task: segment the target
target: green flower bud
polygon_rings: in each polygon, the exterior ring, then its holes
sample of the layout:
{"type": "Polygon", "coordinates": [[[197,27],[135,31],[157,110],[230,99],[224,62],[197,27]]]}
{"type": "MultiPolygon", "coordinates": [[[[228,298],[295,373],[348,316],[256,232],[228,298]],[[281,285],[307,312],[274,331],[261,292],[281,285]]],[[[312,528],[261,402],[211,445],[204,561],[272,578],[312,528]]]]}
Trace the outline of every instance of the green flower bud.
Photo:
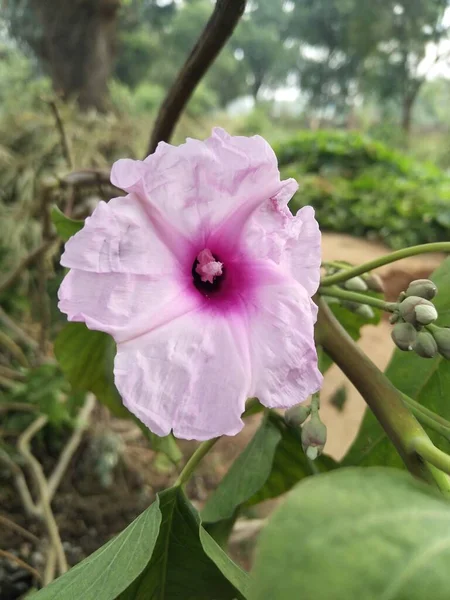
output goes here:
{"type": "Polygon", "coordinates": [[[406,291],[406,297],[417,296],[429,300],[433,299],[436,295],[438,290],[435,284],[431,280],[425,279],[418,279],[420,280],[415,280],[410,283],[406,291]]]}
{"type": "Polygon", "coordinates": [[[437,318],[438,314],[433,304],[427,300],[417,296],[411,296],[406,298],[400,303],[399,308],[400,314],[404,320],[416,326],[421,325],[428,325],[437,318]]]}
{"type": "Polygon", "coordinates": [[[415,310],[417,321],[422,325],[427,325],[431,323],[437,319],[438,315],[435,306],[418,305],[415,310]]]}
{"type": "Polygon", "coordinates": [[[368,286],[364,280],[360,277],[355,277],[348,279],[344,284],[344,288],[350,291],[361,292],[367,291],[368,290],[368,286]]]}
{"type": "Polygon", "coordinates": [[[371,307],[367,305],[363,304],[360,304],[356,310],[354,312],[364,318],[369,320],[374,318],[374,313],[371,307]]]}
{"type": "Polygon", "coordinates": [[[398,348],[404,351],[408,351],[412,350],[417,337],[417,332],[413,325],[409,323],[398,323],[392,328],[391,336],[394,342],[398,348]]]}
{"type": "Polygon", "coordinates": [[[438,346],[432,334],[427,331],[422,331],[417,334],[417,338],[413,348],[416,353],[420,356],[424,358],[433,358],[438,352],[438,346]]]}
{"type": "Polygon", "coordinates": [[[450,360],[450,328],[440,328],[433,331],[433,336],[437,344],[438,350],[441,355],[445,358],[450,360]]]}
{"type": "Polygon", "coordinates": [[[389,321],[392,324],[394,324],[398,322],[400,317],[399,316],[397,313],[394,313],[390,316],[389,321]]]}
{"type": "Polygon", "coordinates": [[[284,417],[286,423],[289,427],[296,428],[301,426],[306,420],[309,416],[311,412],[310,406],[300,405],[292,407],[285,412],[284,417]]]}
{"type": "Polygon", "coordinates": [[[365,278],[365,283],[366,283],[369,290],[379,293],[383,293],[384,291],[384,285],[382,279],[376,274],[371,274],[365,278]]]}
{"type": "Polygon", "coordinates": [[[327,436],[327,429],[316,412],[311,418],[302,428],[301,435],[302,447],[307,456],[312,460],[318,457],[322,452],[326,442],[327,436]]]}

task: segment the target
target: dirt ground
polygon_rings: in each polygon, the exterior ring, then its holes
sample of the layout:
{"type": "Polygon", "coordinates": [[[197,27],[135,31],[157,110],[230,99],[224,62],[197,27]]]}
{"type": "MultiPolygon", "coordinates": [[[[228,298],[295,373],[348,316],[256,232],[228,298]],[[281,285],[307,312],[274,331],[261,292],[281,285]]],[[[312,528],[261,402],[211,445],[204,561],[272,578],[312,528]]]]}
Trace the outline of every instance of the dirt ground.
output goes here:
{"type": "MultiPolygon", "coordinates": [[[[99,407],[91,430],[76,454],[53,503],[54,511],[69,562],[71,566],[88,555],[129,524],[152,500],[157,492],[171,484],[176,474],[167,462],[154,460],[154,453],[149,449],[138,428],[130,423],[113,419],[99,407]],[[105,442],[108,446],[109,462],[105,467],[100,449],[105,442]]],[[[321,415],[328,428],[327,454],[338,460],[342,457],[355,437],[364,412],[364,401],[354,389],[334,365],[326,374],[321,403],[321,415]],[[329,402],[336,390],[345,384],[347,397],[343,411],[339,410],[329,402]]],[[[238,454],[245,446],[257,428],[259,418],[250,419],[244,431],[236,437],[222,439],[204,461],[199,472],[190,483],[188,493],[199,508],[238,454]]],[[[379,270],[385,284],[387,298],[393,301],[412,279],[428,276],[443,258],[435,255],[425,255],[408,259],[379,270]]],[[[385,254],[388,250],[382,245],[338,234],[324,234],[323,239],[323,261],[340,259],[358,264],[385,254]]],[[[0,469],[0,514],[42,538],[43,531],[40,523],[26,518],[8,474],[0,469]]],[[[384,320],[378,327],[365,326],[360,342],[362,348],[381,369],[385,367],[392,351],[389,323],[384,320]]],[[[43,560],[43,549],[20,536],[0,520],[0,549],[14,552],[34,567],[41,569],[43,560]]],[[[0,558],[0,597],[4,600],[13,600],[31,585],[31,576],[0,558]]],[[[245,569],[249,567],[254,535],[248,529],[242,534],[239,524],[232,553],[245,569]]],[[[195,447],[195,442],[181,442],[181,448],[187,457],[195,447]]],[[[261,520],[268,512],[267,506],[256,515],[254,530],[258,531],[261,520]]],[[[47,471],[51,470],[52,458],[44,457],[47,471]]]]}

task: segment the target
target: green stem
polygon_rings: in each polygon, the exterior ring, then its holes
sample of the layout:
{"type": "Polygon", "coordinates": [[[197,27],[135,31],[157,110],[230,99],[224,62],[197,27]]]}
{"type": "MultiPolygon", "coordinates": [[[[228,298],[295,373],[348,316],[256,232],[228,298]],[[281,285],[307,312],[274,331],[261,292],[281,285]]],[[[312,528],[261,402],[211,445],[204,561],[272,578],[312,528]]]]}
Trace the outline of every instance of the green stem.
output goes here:
{"type": "Polygon", "coordinates": [[[394,312],[397,305],[394,303],[386,302],[380,299],[367,295],[361,293],[344,290],[336,286],[328,288],[320,287],[318,291],[320,295],[337,298],[351,302],[354,302],[371,306],[389,312],[394,312]]]}
{"type": "Polygon", "coordinates": [[[396,251],[358,266],[324,277],[321,282],[322,287],[342,282],[359,275],[385,265],[408,257],[426,253],[441,252],[450,252],[450,242],[437,242],[433,243],[418,245],[396,251]]]}
{"type": "Polygon", "coordinates": [[[204,457],[220,438],[219,436],[215,438],[202,442],[194,452],[182,470],[180,474],[174,484],[174,486],[180,486],[187,482],[190,478],[195,470],[197,466],[204,457]]]}
{"type": "Polygon", "coordinates": [[[422,459],[448,475],[450,475],[450,456],[438,448],[426,437],[421,436],[411,441],[411,447],[422,459]]]}
{"type": "Polygon", "coordinates": [[[318,341],[324,348],[326,352],[355,386],[361,394],[399,453],[408,469],[415,475],[427,481],[431,480],[432,475],[411,447],[411,441],[423,437],[427,439],[426,433],[405,404],[401,394],[386,377],[358,347],[336,319],[323,299],[319,299],[319,312],[316,332],[318,341]]]}
{"type": "Polygon", "coordinates": [[[406,395],[402,394],[404,401],[419,421],[441,435],[450,442],[450,422],[420,404],[406,395]]]}
{"type": "MultiPolygon", "coordinates": [[[[189,480],[199,463],[220,438],[220,436],[201,443],[191,456],[179,475],[174,484],[176,486],[181,486],[189,480]]],[[[246,404],[246,409],[242,416],[243,419],[259,412],[264,409],[260,404],[258,398],[250,398],[246,404]]]]}

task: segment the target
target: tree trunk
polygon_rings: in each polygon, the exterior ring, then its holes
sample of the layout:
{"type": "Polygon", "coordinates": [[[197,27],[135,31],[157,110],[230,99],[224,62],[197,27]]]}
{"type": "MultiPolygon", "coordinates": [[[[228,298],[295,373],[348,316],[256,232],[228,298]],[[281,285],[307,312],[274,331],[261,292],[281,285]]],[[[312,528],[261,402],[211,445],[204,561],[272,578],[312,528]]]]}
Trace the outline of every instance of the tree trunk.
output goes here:
{"type": "Polygon", "coordinates": [[[401,127],[406,139],[408,139],[410,134],[412,121],[412,112],[413,102],[411,102],[411,98],[408,96],[403,99],[402,108],[401,127]]]}
{"type": "Polygon", "coordinates": [[[410,136],[412,124],[412,118],[413,108],[424,80],[416,80],[412,82],[409,91],[407,91],[403,97],[402,106],[401,127],[404,134],[406,142],[408,142],[410,136]]]}
{"type": "Polygon", "coordinates": [[[42,59],[52,80],[55,91],[66,100],[75,99],[83,110],[94,108],[104,112],[107,96],[107,83],[112,70],[116,44],[116,30],[117,16],[120,0],[30,0],[43,34],[43,39],[40,47],[35,49],[42,59]]]}

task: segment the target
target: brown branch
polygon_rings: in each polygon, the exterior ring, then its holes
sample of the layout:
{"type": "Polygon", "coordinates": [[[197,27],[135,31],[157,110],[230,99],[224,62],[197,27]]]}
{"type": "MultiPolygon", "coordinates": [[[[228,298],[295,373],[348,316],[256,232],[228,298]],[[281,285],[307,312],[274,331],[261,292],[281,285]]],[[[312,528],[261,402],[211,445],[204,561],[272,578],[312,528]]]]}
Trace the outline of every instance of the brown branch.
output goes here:
{"type": "Polygon", "coordinates": [[[163,102],[156,120],[149,144],[147,154],[153,153],[160,141],[169,141],[180,116],[196,87],[209,68],[232,33],[245,9],[246,0],[217,0],[213,13],[163,102]]]}
{"type": "Polygon", "coordinates": [[[68,137],[66,133],[63,121],[57,104],[55,100],[51,98],[48,103],[53,113],[55,120],[56,127],[58,131],[60,138],[61,145],[63,154],[66,161],[69,169],[74,169],[74,164],[72,156],[71,149],[68,137]]]}
{"type": "Polygon", "coordinates": [[[39,538],[30,532],[3,515],[0,515],[0,522],[3,526],[8,527],[29,541],[36,545],[40,543],[39,538]]]}
{"type": "Polygon", "coordinates": [[[18,557],[11,553],[4,550],[0,549],[0,555],[10,561],[14,562],[24,569],[31,573],[34,578],[41,581],[41,576],[38,571],[29,565],[18,557]]]}
{"type": "Polygon", "coordinates": [[[62,186],[86,187],[102,185],[108,185],[114,188],[110,181],[110,170],[83,169],[83,170],[74,171],[60,178],[59,181],[62,186]]]}
{"type": "Polygon", "coordinates": [[[44,242],[37,248],[26,257],[22,261],[18,266],[7,278],[0,282],[0,294],[4,291],[9,287],[15,283],[25,269],[26,269],[38,259],[42,255],[46,253],[52,246],[56,246],[60,242],[56,240],[52,239],[44,242]]]}

